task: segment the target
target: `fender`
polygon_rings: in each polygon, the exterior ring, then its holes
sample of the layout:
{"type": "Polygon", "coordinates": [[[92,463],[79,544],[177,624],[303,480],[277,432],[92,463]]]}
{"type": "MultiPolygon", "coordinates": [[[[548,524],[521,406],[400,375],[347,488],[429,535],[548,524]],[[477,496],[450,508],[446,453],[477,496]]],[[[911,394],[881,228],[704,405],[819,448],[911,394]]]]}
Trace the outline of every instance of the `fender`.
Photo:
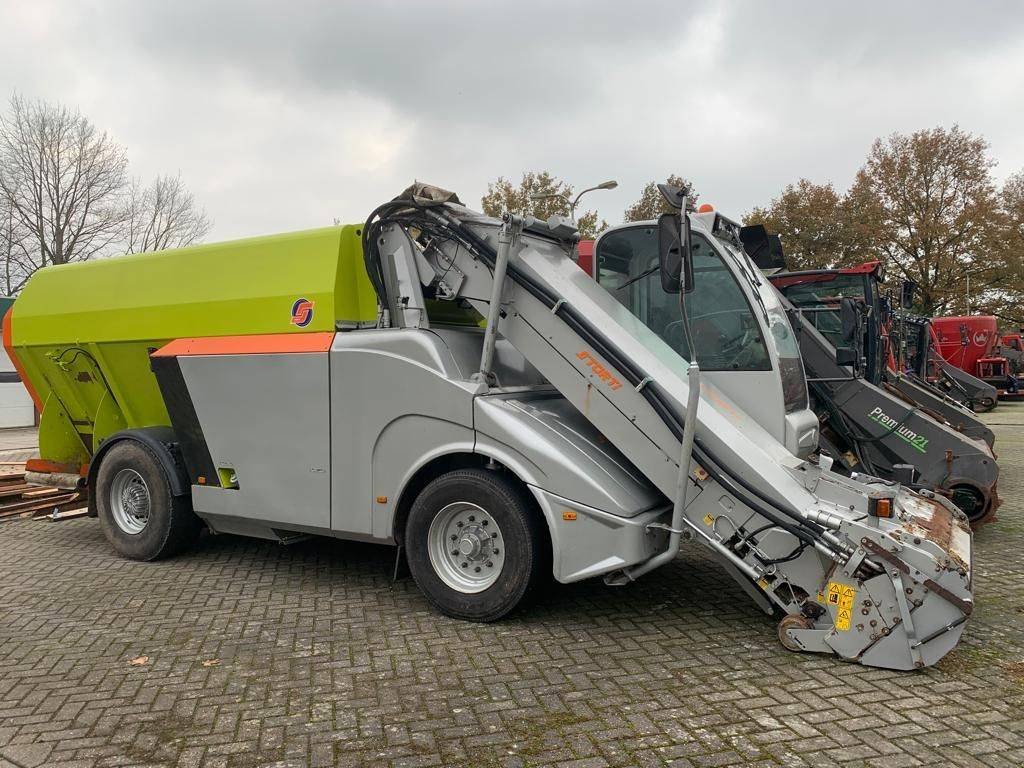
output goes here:
{"type": "MultiPolygon", "coordinates": [[[[102,444],[94,455],[90,464],[87,477],[87,486],[91,489],[95,488],[99,467],[104,456],[115,444],[125,441],[132,441],[140,444],[149,450],[157,459],[166,474],[173,495],[178,497],[190,495],[191,491],[188,475],[180,455],[176,437],[172,429],[166,426],[125,429],[110,435],[102,444]]],[[[95,494],[90,492],[89,503],[89,516],[96,516],[95,494]]]]}
{"type": "Polygon", "coordinates": [[[523,480],[545,518],[552,543],[552,574],[557,581],[567,583],[597,576],[645,561],[666,548],[667,536],[662,530],[653,532],[646,526],[655,522],[666,523],[672,506],[663,495],[631,466],[630,461],[604,439],[566,399],[550,392],[518,392],[477,397],[474,402],[475,453],[497,460],[523,480]]]}
{"type": "Polygon", "coordinates": [[[666,498],[644,478],[618,450],[613,446],[563,397],[547,392],[527,393],[523,392],[479,397],[474,400],[474,427],[477,435],[475,451],[494,458],[510,467],[526,483],[621,518],[629,518],[665,504],[666,498]]]}

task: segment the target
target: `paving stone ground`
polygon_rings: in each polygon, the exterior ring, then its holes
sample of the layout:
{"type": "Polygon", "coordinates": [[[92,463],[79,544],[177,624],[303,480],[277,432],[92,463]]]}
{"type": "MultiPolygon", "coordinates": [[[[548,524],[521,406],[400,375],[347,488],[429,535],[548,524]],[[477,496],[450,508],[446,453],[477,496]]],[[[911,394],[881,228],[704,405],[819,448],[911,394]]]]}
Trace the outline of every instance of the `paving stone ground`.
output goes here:
{"type": "Polygon", "coordinates": [[[759,613],[723,572],[694,548],[629,588],[608,588],[599,582],[553,587],[534,609],[492,626],[461,623],[434,614],[409,579],[390,585],[391,549],[319,540],[286,547],[233,537],[204,537],[196,551],[172,561],[142,565],[114,556],[93,519],[60,523],[22,521],[0,525],[0,768],[39,766],[435,766],[777,766],[1021,766],[1024,755],[1024,405],[1003,404],[986,418],[997,428],[1004,504],[997,520],[975,536],[976,611],[959,648],[934,668],[912,674],[869,669],[821,656],[790,654],[777,643],[774,621],[759,613]]]}
{"type": "Polygon", "coordinates": [[[38,455],[38,432],[36,427],[0,428],[0,461],[23,461],[34,456],[38,455]]]}

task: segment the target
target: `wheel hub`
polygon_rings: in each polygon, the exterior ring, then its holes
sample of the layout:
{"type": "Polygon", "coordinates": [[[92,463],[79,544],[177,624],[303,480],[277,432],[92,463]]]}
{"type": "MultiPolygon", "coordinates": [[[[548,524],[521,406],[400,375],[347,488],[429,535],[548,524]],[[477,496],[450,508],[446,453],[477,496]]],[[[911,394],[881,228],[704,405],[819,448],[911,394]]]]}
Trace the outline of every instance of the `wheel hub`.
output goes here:
{"type": "MultiPolygon", "coordinates": [[[[474,560],[478,559],[485,546],[485,542],[476,532],[465,532],[459,542],[459,550],[461,554],[470,559],[474,560]]],[[[489,545],[489,538],[486,540],[489,545]]]]}
{"type": "Polygon", "coordinates": [[[115,476],[111,484],[109,498],[111,513],[114,522],[123,532],[134,535],[141,533],[148,523],[151,505],[150,493],[145,481],[135,469],[123,468],[115,476]]]}
{"type": "Polygon", "coordinates": [[[444,507],[432,521],[428,534],[428,549],[432,566],[440,579],[452,588],[466,594],[481,592],[491,586],[498,579],[504,564],[504,544],[501,531],[494,518],[480,506],[470,502],[455,502],[444,507]]]}

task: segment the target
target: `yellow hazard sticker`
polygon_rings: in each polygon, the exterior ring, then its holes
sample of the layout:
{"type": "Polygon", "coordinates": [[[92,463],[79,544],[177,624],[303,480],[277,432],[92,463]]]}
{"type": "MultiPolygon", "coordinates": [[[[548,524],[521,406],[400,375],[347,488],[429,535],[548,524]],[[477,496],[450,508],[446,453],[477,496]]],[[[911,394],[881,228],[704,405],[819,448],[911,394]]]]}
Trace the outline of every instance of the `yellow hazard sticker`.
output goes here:
{"type": "Polygon", "coordinates": [[[836,607],[835,629],[839,631],[848,631],[851,623],[854,602],[857,594],[855,587],[838,582],[830,582],[828,586],[827,603],[836,607]]]}
{"type": "Polygon", "coordinates": [[[835,625],[837,630],[842,631],[848,631],[849,629],[852,616],[852,612],[850,609],[840,608],[838,612],[835,625]]]}
{"type": "Polygon", "coordinates": [[[763,590],[768,590],[769,583],[766,579],[762,578],[757,581],[758,586],[763,590]]]}
{"type": "Polygon", "coordinates": [[[710,514],[706,514],[703,519],[704,524],[711,527],[714,523],[714,517],[710,514]]]}

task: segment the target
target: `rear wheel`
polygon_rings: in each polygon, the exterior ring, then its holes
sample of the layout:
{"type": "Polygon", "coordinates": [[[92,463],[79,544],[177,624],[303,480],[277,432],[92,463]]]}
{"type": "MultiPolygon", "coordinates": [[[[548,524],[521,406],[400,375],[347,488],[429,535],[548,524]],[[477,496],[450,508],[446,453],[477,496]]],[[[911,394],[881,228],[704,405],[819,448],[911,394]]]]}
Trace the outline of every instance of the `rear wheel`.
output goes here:
{"type": "Polygon", "coordinates": [[[95,492],[98,517],[105,536],[119,554],[135,560],[153,560],[174,555],[191,544],[199,532],[202,524],[192,511],[189,498],[174,496],[168,479],[160,462],[148,449],[133,441],[122,441],[112,447],[103,458],[97,476],[95,492]]]}
{"type": "Polygon", "coordinates": [[[475,621],[492,621],[502,618],[529,597],[550,571],[550,551],[543,523],[528,504],[520,488],[508,479],[492,471],[468,469],[449,472],[428,484],[413,503],[406,527],[405,542],[410,570],[417,584],[434,607],[448,616],[475,621]]]}

